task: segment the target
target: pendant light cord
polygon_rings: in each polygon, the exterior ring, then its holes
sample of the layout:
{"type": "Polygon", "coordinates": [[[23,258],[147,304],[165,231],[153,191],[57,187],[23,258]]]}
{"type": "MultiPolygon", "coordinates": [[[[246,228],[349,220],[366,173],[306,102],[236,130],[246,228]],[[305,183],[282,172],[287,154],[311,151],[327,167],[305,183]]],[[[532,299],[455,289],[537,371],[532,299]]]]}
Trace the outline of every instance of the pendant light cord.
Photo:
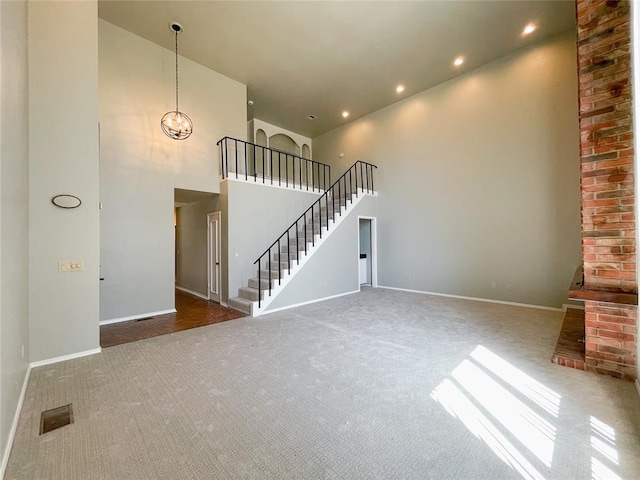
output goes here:
{"type": "Polygon", "coordinates": [[[179,93],[178,84],[178,31],[175,31],[175,54],[176,76],[176,111],[179,111],[178,104],[178,91],[179,93]]]}

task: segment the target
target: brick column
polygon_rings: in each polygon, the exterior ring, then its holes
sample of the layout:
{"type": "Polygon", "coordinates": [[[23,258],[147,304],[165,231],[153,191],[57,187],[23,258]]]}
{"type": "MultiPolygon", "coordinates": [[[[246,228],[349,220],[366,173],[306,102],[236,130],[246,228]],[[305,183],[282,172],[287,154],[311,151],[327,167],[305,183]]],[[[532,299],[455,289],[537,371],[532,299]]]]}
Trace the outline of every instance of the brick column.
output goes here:
{"type": "MultiPolygon", "coordinates": [[[[577,0],[579,91],[582,212],[582,245],[585,289],[594,292],[637,293],[634,164],[632,113],[631,38],[630,1],[602,0],[577,0]]],[[[637,305],[598,302],[597,293],[593,301],[585,301],[585,357],[587,370],[632,380],[636,378],[636,333],[637,305]]]]}

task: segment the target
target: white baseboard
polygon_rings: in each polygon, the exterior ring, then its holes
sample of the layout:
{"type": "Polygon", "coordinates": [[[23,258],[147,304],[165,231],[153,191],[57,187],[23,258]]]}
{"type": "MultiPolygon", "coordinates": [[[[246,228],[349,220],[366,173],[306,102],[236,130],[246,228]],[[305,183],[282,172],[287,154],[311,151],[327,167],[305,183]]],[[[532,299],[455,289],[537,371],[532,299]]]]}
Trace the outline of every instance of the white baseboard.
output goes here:
{"type": "Polygon", "coordinates": [[[201,298],[205,300],[209,300],[208,296],[204,295],[201,293],[176,285],[175,287],[176,289],[195,296],[201,298]]]}
{"type": "Polygon", "coordinates": [[[129,316],[105,320],[102,320],[98,323],[101,325],[106,325],[123,322],[148,318],[150,317],[176,313],[176,308],[161,311],[151,312],[129,316]]]}
{"type": "Polygon", "coordinates": [[[227,308],[229,308],[227,303],[222,301],[220,301],[219,304],[224,307],[227,308]]]}
{"type": "Polygon", "coordinates": [[[559,312],[563,312],[564,308],[560,308],[544,306],[497,300],[464,296],[449,294],[408,289],[379,285],[378,288],[388,289],[413,293],[460,299],[489,303],[523,307],[559,312]]]}
{"type": "Polygon", "coordinates": [[[32,367],[28,366],[23,382],[22,389],[19,397],[10,431],[7,440],[7,442],[0,466],[0,479],[4,478],[5,471],[8,463],[9,456],[11,451],[21,412],[32,367]]]}
{"type": "Polygon", "coordinates": [[[42,366],[56,363],[69,360],[83,357],[96,354],[101,353],[101,349],[99,346],[98,348],[75,353],[43,360],[38,361],[30,363],[30,368],[34,368],[42,366]]]}
{"type": "Polygon", "coordinates": [[[259,316],[280,311],[298,307],[306,305],[324,301],[337,298],[344,296],[349,295],[360,292],[360,290],[355,290],[347,292],[338,294],[321,298],[290,305],[269,310],[260,312],[259,314],[254,316],[259,316]]]}

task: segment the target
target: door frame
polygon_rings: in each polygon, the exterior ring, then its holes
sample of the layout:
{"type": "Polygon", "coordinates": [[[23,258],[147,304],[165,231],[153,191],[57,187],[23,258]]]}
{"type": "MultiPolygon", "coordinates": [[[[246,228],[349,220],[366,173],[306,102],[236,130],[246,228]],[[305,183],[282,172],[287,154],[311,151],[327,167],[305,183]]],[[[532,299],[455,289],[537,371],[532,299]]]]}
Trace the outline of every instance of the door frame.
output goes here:
{"type": "Polygon", "coordinates": [[[222,267],[221,244],[221,226],[222,218],[220,210],[215,212],[211,212],[207,214],[207,298],[211,301],[221,302],[222,295],[221,294],[221,277],[222,267]],[[219,260],[217,267],[217,271],[218,299],[212,299],[211,292],[213,274],[212,269],[212,237],[211,226],[213,217],[217,217],[218,230],[217,235],[218,242],[216,246],[218,251],[217,256],[219,260]]]}
{"type": "MultiPolygon", "coordinates": [[[[378,288],[378,269],[377,226],[377,218],[375,217],[358,215],[358,223],[357,248],[358,254],[357,258],[359,262],[360,242],[360,220],[370,220],[371,229],[370,233],[371,237],[371,288],[378,288]]],[[[361,287],[358,279],[358,288],[360,291],[361,287]]]]}

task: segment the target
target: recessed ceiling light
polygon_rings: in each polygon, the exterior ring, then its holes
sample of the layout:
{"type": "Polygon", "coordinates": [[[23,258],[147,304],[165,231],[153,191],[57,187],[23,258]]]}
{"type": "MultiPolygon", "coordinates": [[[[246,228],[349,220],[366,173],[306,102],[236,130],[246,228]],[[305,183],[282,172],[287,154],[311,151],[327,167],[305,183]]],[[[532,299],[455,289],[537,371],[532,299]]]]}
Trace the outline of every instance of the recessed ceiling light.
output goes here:
{"type": "Polygon", "coordinates": [[[464,62],[464,58],[462,57],[458,57],[453,61],[454,66],[459,66],[463,64],[464,62]]]}
{"type": "Polygon", "coordinates": [[[316,115],[312,114],[308,115],[305,117],[309,120],[314,120],[316,119],[316,115]]]}
{"type": "Polygon", "coordinates": [[[526,25],[522,33],[524,34],[522,35],[528,35],[532,33],[537,29],[536,25],[529,23],[531,24],[526,25]]]}
{"type": "Polygon", "coordinates": [[[396,92],[398,93],[402,93],[405,89],[406,88],[402,85],[398,85],[396,88],[396,92]]]}
{"type": "Polygon", "coordinates": [[[349,112],[347,111],[343,111],[342,114],[343,117],[346,118],[349,116],[349,112]]]}

